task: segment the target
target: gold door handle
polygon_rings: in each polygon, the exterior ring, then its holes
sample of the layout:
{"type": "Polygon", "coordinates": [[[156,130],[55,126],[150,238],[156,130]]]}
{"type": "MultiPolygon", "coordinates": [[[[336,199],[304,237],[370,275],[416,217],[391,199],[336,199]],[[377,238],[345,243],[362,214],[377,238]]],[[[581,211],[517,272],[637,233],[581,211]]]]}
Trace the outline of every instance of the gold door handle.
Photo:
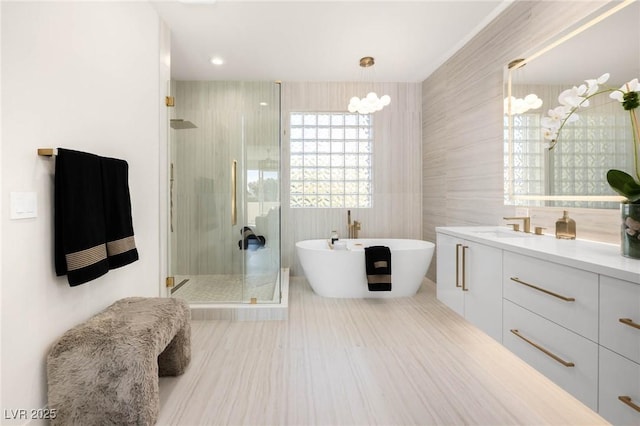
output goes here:
{"type": "Polygon", "coordinates": [[[523,281],[516,277],[511,277],[510,279],[515,282],[529,287],[544,293],[560,299],[569,302],[574,302],[575,298],[563,296],[561,295],[545,289],[534,285],[523,281]]]}
{"type": "Polygon", "coordinates": [[[237,222],[237,202],[236,198],[237,184],[237,161],[233,160],[232,164],[231,173],[231,224],[236,226],[237,222]]]}
{"type": "Polygon", "coordinates": [[[455,280],[456,287],[461,287],[459,283],[459,248],[462,247],[462,244],[458,243],[455,248],[456,252],[455,257],[455,265],[456,269],[455,280]]]}
{"type": "Polygon", "coordinates": [[[631,397],[627,396],[618,396],[618,399],[625,404],[632,408],[638,412],[640,412],[640,406],[636,404],[632,401],[631,397]]]}
{"type": "Polygon", "coordinates": [[[173,223],[173,198],[174,176],[174,165],[172,162],[170,165],[170,189],[169,193],[170,215],[170,232],[174,232],[173,223]]]}
{"type": "Polygon", "coordinates": [[[513,329],[509,330],[515,335],[531,345],[556,361],[560,363],[566,367],[573,367],[576,365],[572,362],[569,362],[564,360],[556,355],[550,352],[550,351],[535,343],[525,337],[521,335],[517,329],[513,329]]]}
{"type": "Polygon", "coordinates": [[[466,286],[466,249],[468,249],[468,246],[462,246],[462,291],[468,291],[468,289],[466,286]]]}
{"type": "Polygon", "coordinates": [[[628,318],[620,318],[619,321],[620,322],[631,327],[638,329],[640,329],[640,324],[634,322],[632,319],[628,318]]]}

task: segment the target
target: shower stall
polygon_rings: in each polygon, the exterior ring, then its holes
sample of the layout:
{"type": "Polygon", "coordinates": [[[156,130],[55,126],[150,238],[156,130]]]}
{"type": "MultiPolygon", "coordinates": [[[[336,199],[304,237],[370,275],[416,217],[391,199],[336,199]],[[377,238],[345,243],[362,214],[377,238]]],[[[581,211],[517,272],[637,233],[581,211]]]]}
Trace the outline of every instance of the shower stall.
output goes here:
{"type": "Polygon", "coordinates": [[[169,255],[169,266],[174,285],[170,290],[171,296],[184,298],[191,304],[244,304],[279,303],[281,295],[280,234],[280,84],[271,82],[171,81],[171,89],[176,105],[170,110],[169,255]]]}

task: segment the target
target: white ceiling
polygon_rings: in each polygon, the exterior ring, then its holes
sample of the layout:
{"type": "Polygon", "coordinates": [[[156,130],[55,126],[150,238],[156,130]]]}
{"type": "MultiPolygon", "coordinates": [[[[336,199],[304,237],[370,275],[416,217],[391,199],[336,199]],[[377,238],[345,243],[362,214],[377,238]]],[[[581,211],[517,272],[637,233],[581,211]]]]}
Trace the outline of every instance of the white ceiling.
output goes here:
{"type": "Polygon", "coordinates": [[[513,0],[497,0],[331,1],[261,1],[219,0],[213,4],[189,3],[174,1],[151,2],[171,30],[172,49],[171,62],[172,78],[178,80],[262,80],[301,81],[356,81],[421,82],[504,9],[513,0]],[[372,71],[363,72],[358,63],[362,56],[373,56],[377,62],[372,71]],[[225,64],[215,67],[209,61],[214,55],[224,58],[225,64]]]}

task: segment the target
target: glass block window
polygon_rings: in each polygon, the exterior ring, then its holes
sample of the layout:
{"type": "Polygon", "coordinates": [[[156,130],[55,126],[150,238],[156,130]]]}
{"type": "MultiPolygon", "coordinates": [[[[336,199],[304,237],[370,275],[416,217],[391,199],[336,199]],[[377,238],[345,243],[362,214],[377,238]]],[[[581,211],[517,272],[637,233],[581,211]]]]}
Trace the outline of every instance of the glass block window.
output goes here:
{"type": "MultiPolygon", "coordinates": [[[[609,101],[607,96],[604,103],[598,104],[601,99],[595,99],[590,106],[579,112],[580,120],[567,124],[562,130],[560,141],[550,153],[550,193],[558,195],[574,194],[595,195],[617,195],[607,183],[606,176],[608,169],[633,170],[633,161],[631,125],[628,112],[624,110],[617,101],[609,101]]],[[[573,207],[598,208],[618,208],[619,203],[588,202],[575,202],[573,207]]]]}
{"type": "Polygon", "coordinates": [[[373,140],[372,117],[369,113],[365,115],[345,113],[306,112],[291,112],[290,120],[290,208],[372,208],[372,154],[373,140]]]}
{"type": "MultiPolygon", "coordinates": [[[[512,148],[512,189],[513,195],[545,194],[546,181],[545,176],[545,155],[546,147],[541,141],[541,135],[540,114],[519,114],[512,117],[513,121],[512,148]]],[[[506,115],[504,119],[505,139],[505,188],[507,188],[510,177],[506,174],[508,170],[508,148],[507,144],[508,118],[506,115]]],[[[523,202],[519,204],[537,205],[538,203],[528,201],[523,202]]]]}

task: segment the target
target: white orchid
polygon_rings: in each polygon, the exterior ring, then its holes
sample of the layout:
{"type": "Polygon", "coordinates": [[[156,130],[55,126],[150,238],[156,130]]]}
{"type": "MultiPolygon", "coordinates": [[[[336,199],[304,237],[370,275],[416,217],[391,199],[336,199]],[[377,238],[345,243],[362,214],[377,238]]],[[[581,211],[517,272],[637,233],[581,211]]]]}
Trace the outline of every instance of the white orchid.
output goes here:
{"type": "Polygon", "coordinates": [[[567,122],[572,122],[579,119],[578,113],[572,112],[573,108],[567,105],[562,105],[552,109],[547,112],[548,116],[541,118],[541,125],[543,129],[544,140],[554,141],[557,137],[560,128],[567,122]]]}
{"type": "Polygon", "coordinates": [[[594,94],[598,91],[599,87],[599,85],[601,85],[607,82],[610,76],[610,74],[609,73],[605,73],[598,78],[596,79],[588,79],[584,81],[588,84],[587,96],[590,96],[594,94]]]}
{"type": "Polygon", "coordinates": [[[545,140],[556,140],[558,135],[557,130],[555,130],[551,128],[543,128],[543,136],[545,140]]]}
{"type": "Polygon", "coordinates": [[[561,105],[568,106],[572,108],[582,107],[582,106],[586,107],[590,105],[587,97],[585,96],[587,92],[587,85],[582,85],[577,87],[575,86],[560,93],[558,100],[561,105]]]}
{"type": "Polygon", "coordinates": [[[640,83],[638,78],[636,78],[626,83],[618,89],[610,93],[610,98],[614,99],[620,102],[624,102],[624,94],[632,92],[640,92],[640,83]]]}
{"type": "MultiPolygon", "coordinates": [[[[546,140],[551,140],[550,149],[556,144],[558,134],[564,125],[578,120],[577,109],[588,107],[590,103],[589,99],[597,94],[605,92],[612,92],[610,96],[622,102],[624,94],[622,88],[617,91],[610,88],[601,89],[601,85],[609,81],[610,73],[604,73],[598,78],[585,80],[586,84],[582,84],[563,91],[558,97],[560,106],[548,111],[549,119],[542,119],[541,123],[546,140]],[[620,98],[614,97],[614,94],[620,98]]],[[[622,87],[628,87],[632,82],[622,87]]],[[[635,84],[638,83],[636,78],[635,84]]]]}

